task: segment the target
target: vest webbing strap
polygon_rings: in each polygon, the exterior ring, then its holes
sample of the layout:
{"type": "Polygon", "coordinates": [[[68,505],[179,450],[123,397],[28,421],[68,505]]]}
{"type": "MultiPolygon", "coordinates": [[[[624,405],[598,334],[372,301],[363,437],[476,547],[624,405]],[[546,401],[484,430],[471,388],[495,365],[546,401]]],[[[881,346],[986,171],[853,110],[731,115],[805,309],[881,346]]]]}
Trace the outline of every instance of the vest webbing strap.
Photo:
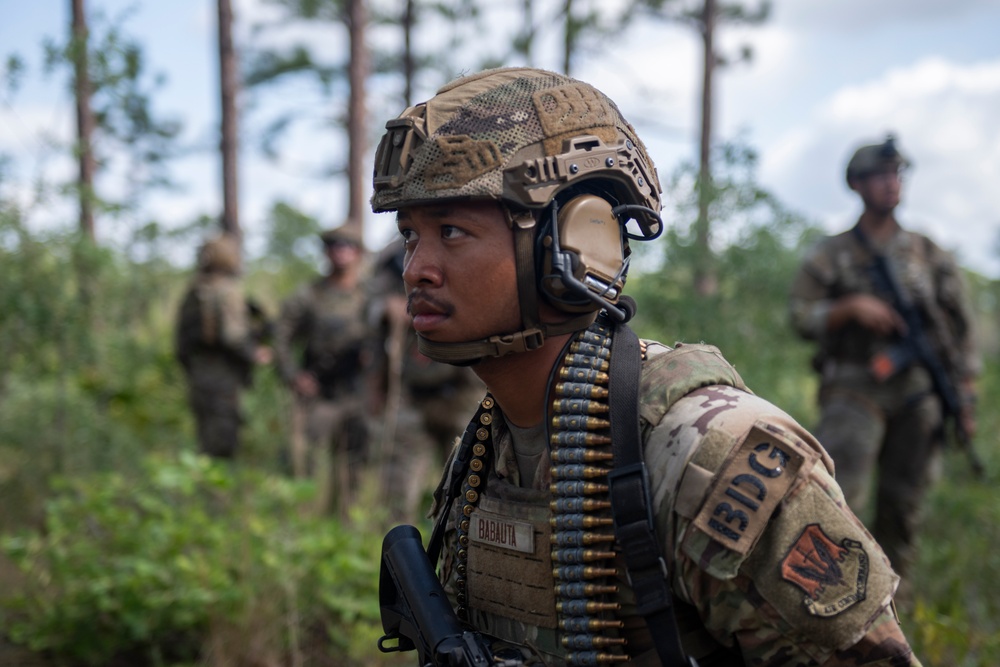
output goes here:
{"type": "Polygon", "coordinates": [[[625,560],[628,579],[636,597],[637,611],[645,619],[656,651],[664,667],[697,665],[693,658],[686,657],[680,642],[666,564],[661,553],[655,531],[648,474],[643,458],[638,412],[641,369],[641,352],[638,337],[627,325],[616,326],[612,342],[609,389],[609,404],[614,467],[607,476],[616,538],[625,560]]]}

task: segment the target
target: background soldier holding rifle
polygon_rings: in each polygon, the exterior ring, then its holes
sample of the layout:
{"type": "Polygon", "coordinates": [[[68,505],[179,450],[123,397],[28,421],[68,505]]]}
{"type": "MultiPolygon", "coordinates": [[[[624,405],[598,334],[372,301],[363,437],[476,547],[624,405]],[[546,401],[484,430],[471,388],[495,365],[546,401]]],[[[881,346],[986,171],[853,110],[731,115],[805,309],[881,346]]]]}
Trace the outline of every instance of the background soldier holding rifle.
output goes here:
{"type": "Polygon", "coordinates": [[[960,271],[953,258],[925,236],[902,228],[894,215],[900,199],[903,172],[909,165],[890,134],[883,143],[863,146],[855,152],[847,167],[847,182],[865,204],[863,213],[853,229],[824,239],[810,252],[800,268],[791,291],[790,309],[793,325],[802,336],[820,343],[814,364],[821,377],[819,397],[822,415],[815,433],[835,461],[837,479],[851,508],[860,514],[865,510],[873,471],[878,470],[872,531],[905,582],[915,557],[915,543],[922,503],[939,465],[940,447],[950,426],[972,454],[968,439],[975,433],[974,409],[976,394],[973,381],[982,366],[973,339],[973,324],[960,271]]]}

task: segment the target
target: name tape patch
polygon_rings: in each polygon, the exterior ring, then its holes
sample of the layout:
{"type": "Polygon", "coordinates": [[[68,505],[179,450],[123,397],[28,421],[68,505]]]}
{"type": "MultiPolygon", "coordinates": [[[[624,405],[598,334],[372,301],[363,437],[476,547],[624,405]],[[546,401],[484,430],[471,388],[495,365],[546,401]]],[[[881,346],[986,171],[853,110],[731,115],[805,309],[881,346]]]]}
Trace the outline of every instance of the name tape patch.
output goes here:
{"type": "Polygon", "coordinates": [[[730,550],[746,555],[762,533],[776,507],[794,483],[807,457],[802,448],[787,438],[756,424],[738,448],[723,465],[716,477],[716,482],[694,520],[695,526],[730,550]]]}
{"type": "Polygon", "coordinates": [[[524,553],[534,553],[534,531],[531,523],[515,521],[493,515],[482,516],[481,512],[474,512],[470,518],[470,532],[469,536],[471,541],[496,547],[524,553]]]}

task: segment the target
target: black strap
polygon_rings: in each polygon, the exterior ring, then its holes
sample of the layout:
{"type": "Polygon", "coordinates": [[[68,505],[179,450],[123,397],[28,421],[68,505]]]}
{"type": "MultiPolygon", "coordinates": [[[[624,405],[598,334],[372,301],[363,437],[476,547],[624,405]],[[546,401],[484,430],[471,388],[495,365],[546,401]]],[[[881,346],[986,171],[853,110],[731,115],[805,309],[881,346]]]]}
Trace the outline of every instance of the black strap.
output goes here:
{"type": "Polygon", "coordinates": [[[644,464],[638,414],[641,367],[641,352],[638,337],[626,324],[617,325],[612,341],[609,388],[610,414],[614,466],[608,477],[615,533],[625,560],[628,579],[636,597],[637,611],[645,619],[658,655],[664,667],[687,665],[696,667],[697,663],[685,654],[680,642],[666,564],[661,553],[655,531],[647,469],[644,464]]]}

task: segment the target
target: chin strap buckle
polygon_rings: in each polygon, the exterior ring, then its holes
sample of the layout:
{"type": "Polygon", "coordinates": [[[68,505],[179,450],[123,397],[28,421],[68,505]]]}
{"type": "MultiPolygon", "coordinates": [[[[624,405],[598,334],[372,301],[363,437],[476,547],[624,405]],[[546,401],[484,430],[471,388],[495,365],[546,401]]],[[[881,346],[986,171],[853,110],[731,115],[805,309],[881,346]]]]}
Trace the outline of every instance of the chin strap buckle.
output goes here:
{"type": "Polygon", "coordinates": [[[510,354],[524,352],[539,349],[544,342],[545,338],[543,331],[537,328],[531,328],[524,331],[503,335],[490,337],[487,342],[494,347],[493,353],[487,356],[500,357],[510,354]]]}

